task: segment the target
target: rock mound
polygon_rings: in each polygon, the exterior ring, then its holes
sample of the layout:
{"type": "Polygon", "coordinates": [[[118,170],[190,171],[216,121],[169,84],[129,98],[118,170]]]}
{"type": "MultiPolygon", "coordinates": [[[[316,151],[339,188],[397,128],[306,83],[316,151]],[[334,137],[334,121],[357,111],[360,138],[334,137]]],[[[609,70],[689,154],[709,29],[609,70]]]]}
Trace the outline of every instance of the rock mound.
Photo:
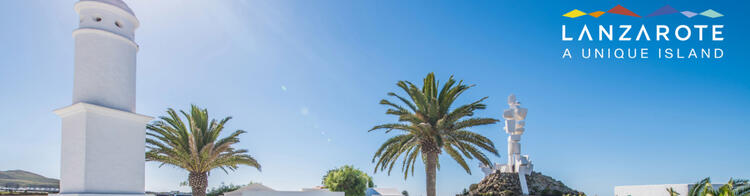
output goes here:
{"type": "MultiPolygon", "coordinates": [[[[459,196],[519,196],[523,195],[521,189],[517,173],[506,173],[496,172],[487,176],[477,184],[473,184],[459,196]]],[[[584,195],[584,193],[575,190],[568,187],[561,182],[550,177],[537,172],[532,172],[532,174],[526,176],[529,189],[530,195],[547,196],[578,195],[584,195]]]]}
{"type": "Polygon", "coordinates": [[[477,184],[472,184],[469,189],[470,190],[462,195],[473,196],[509,196],[522,195],[518,175],[513,173],[505,173],[497,172],[491,174],[487,176],[483,179],[477,184]]]}
{"type": "Polygon", "coordinates": [[[583,193],[568,187],[560,181],[548,176],[542,174],[538,172],[533,172],[529,177],[527,174],[527,182],[529,189],[530,194],[533,195],[547,196],[548,195],[552,196],[567,195],[586,195],[583,193]]]}

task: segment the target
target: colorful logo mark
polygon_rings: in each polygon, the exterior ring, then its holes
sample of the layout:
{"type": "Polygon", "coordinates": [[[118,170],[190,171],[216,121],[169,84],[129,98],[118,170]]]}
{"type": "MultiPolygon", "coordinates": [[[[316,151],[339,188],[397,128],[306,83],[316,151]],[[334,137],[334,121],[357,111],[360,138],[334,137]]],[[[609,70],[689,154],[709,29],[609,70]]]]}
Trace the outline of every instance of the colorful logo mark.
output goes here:
{"type": "MultiPolygon", "coordinates": [[[[722,14],[711,9],[706,10],[700,13],[696,13],[691,11],[680,11],[668,5],[665,5],[645,17],[650,17],[680,13],[686,17],[689,18],[699,15],[711,18],[715,18],[722,17],[722,14]]],[[[641,16],[620,5],[617,5],[606,12],[602,11],[597,11],[589,13],[586,13],[577,9],[575,9],[563,15],[565,17],[571,18],[575,18],[587,15],[597,18],[607,13],[623,15],[641,18],[641,16]]]]}

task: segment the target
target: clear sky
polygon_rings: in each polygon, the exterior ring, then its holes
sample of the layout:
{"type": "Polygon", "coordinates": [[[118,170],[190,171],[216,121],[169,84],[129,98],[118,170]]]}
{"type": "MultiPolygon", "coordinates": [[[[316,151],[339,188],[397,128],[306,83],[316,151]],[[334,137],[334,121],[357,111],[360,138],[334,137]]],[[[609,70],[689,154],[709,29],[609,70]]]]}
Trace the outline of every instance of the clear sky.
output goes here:
{"type": "MultiPolygon", "coordinates": [[[[499,118],[509,94],[514,92],[529,111],[522,152],[531,156],[536,170],[558,179],[569,186],[592,195],[612,195],[615,185],[691,183],[708,176],[720,183],[732,177],[750,178],[750,146],[750,69],[748,65],[748,3],[740,1],[681,1],[668,3],[678,10],[702,11],[711,8],[727,16],[714,19],[700,17],[689,19],[676,15],[648,19],[615,15],[571,19],[560,16],[574,8],[584,11],[607,10],[618,3],[612,1],[516,2],[482,1],[462,2],[450,1],[127,1],[143,25],[135,32],[138,45],[137,113],[155,116],[164,115],[165,108],[187,109],[191,103],[208,108],[212,117],[234,116],[227,128],[247,130],[238,146],[248,149],[263,165],[262,173],[246,166],[228,175],[220,171],[212,171],[209,181],[212,187],[222,182],[240,184],[257,181],[276,189],[292,190],[319,185],[323,173],[332,168],[349,163],[372,174],[378,186],[405,189],[414,195],[424,195],[424,173],[420,163],[415,176],[403,181],[402,175],[373,174],[372,154],[391,135],[366,130],[377,124],[397,120],[384,114],[386,108],[377,102],[396,89],[397,80],[418,81],[430,71],[444,81],[451,75],[477,85],[462,96],[461,104],[489,95],[488,108],[476,115],[499,118]],[[608,47],[609,43],[577,43],[561,42],[560,25],[630,24],[724,24],[724,42],[639,42],[611,45],[623,47],[721,47],[725,58],[706,60],[561,60],[562,48],[586,46],[608,47]]],[[[51,110],[70,105],[73,80],[73,41],[70,33],[77,27],[78,18],[73,9],[74,1],[18,0],[0,2],[0,119],[0,170],[21,169],[59,178],[60,140],[60,120],[51,110]]],[[[454,161],[444,157],[437,178],[439,195],[452,195],[483,178],[480,170],[474,166],[469,176],[454,161]]],[[[178,185],[188,177],[186,171],[147,162],[146,189],[151,191],[190,190],[178,185]]],[[[500,152],[507,152],[502,123],[472,129],[491,138],[500,152]]],[[[667,4],[664,0],[622,2],[624,6],[643,16],[667,4]]],[[[505,154],[492,160],[505,163],[505,154]]]]}

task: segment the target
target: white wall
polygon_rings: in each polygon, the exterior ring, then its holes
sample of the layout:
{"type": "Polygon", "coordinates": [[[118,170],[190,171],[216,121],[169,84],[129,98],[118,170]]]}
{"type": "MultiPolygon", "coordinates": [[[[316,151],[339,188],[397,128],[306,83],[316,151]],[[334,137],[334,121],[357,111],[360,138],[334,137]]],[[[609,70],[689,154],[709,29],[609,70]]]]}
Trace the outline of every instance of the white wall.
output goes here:
{"type": "MultiPolygon", "coordinates": [[[[687,196],[690,188],[692,188],[693,184],[662,184],[660,185],[644,185],[622,186],[617,186],[614,188],[615,196],[670,196],[666,189],[671,187],[678,193],[682,196],[687,196]]],[[[713,188],[717,189],[724,184],[712,184],[713,188]]]]}
{"type": "Polygon", "coordinates": [[[688,189],[688,184],[664,184],[662,185],[646,185],[624,186],[616,186],[614,190],[616,196],[670,196],[666,189],[671,187],[672,188],[681,195],[687,195],[688,189]]]}

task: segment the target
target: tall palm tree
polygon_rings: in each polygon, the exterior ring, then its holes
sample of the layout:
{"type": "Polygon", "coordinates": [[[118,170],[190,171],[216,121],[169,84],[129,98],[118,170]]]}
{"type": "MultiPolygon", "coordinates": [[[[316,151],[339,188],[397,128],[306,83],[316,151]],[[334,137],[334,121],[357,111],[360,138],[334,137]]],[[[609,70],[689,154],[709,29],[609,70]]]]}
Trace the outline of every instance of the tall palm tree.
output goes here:
{"type": "Polygon", "coordinates": [[[147,126],[148,131],[146,161],[162,162],[160,166],[169,165],[185,169],[189,172],[188,182],[194,196],[206,196],[207,178],[211,170],[218,168],[228,173],[227,169],[233,171],[237,169],[239,165],[247,165],[260,170],[261,166],[254,158],[247,154],[247,149],[233,149],[232,145],[239,142],[238,136],[246,132],[242,130],[238,130],[223,138],[218,138],[224,128],[225,123],[232,118],[227,117],[219,121],[209,118],[207,110],[192,105],[190,113],[180,110],[187,124],[183,120],[173,109],[169,108],[166,113],[170,116],[162,116],[156,121],[147,126]]]}
{"type": "Polygon", "coordinates": [[[452,107],[455,100],[463,93],[474,85],[465,85],[462,80],[457,82],[451,77],[440,89],[433,73],[429,73],[424,80],[421,89],[409,81],[400,81],[396,84],[407,94],[409,99],[403,97],[392,92],[387,95],[398,98],[406,107],[391,102],[385,99],[381,100],[380,104],[389,106],[385,114],[398,116],[400,122],[377,125],[368,131],[383,130],[387,133],[397,129],[402,133],[389,139],[375,152],[372,162],[376,163],[375,172],[387,169],[389,174],[399,158],[403,155],[402,170],[406,180],[410,168],[413,176],[416,159],[421,156],[421,160],[425,164],[426,180],[426,192],[428,196],[436,196],[436,171],[439,167],[439,155],[444,151],[462,167],[467,173],[472,174],[464,157],[470,159],[477,158],[482,164],[491,165],[490,159],[479,149],[487,151],[499,157],[492,141],[482,135],[466,130],[471,127],[496,123],[498,119],[473,117],[475,110],[485,109],[486,105],[482,103],[487,97],[482,98],[474,102],[456,107],[452,107]]]}

